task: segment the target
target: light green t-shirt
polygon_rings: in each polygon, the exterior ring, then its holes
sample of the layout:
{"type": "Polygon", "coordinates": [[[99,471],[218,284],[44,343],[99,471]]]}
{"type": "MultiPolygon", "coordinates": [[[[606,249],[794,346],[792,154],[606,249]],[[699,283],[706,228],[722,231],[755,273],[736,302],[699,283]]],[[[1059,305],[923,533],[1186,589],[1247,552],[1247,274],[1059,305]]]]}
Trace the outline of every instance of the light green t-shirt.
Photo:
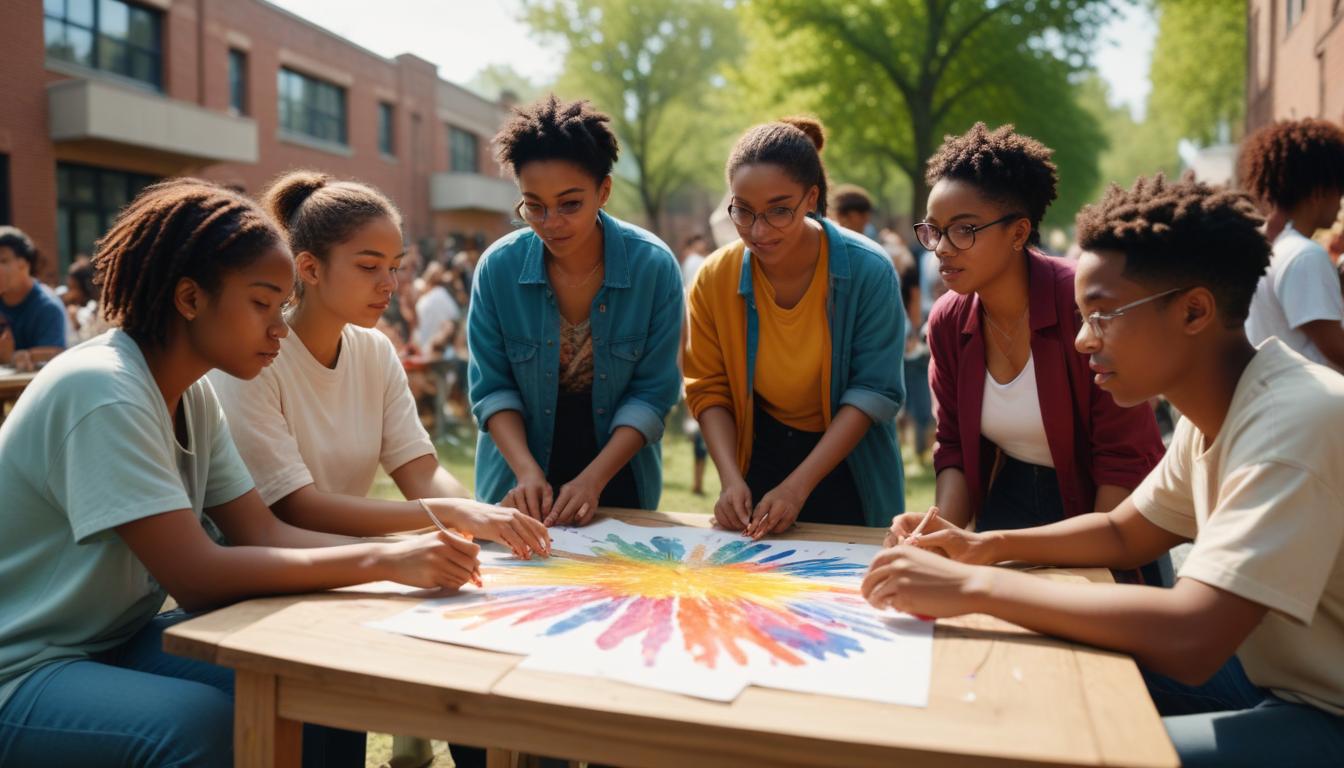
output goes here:
{"type": "Polygon", "coordinates": [[[222,410],[207,379],[196,381],[182,396],[189,441],[184,447],[177,440],[166,405],[134,340],[115,329],[58,356],[37,375],[0,428],[0,626],[0,708],[28,673],[47,662],[82,658],[125,642],[157,613],[165,598],[161,588],[113,528],[126,522],[188,507],[196,512],[237,499],[255,486],[233,445],[222,410]]]}

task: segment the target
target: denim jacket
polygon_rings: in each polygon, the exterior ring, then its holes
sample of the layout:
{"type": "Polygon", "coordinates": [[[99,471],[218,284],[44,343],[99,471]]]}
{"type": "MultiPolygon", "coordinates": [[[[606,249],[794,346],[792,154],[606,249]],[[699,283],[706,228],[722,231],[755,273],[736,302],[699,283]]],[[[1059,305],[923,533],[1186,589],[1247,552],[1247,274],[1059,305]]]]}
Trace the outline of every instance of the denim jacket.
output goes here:
{"type": "MultiPolygon", "coordinates": [[[[593,350],[593,422],[600,447],[618,426],[634,427],[647,442],[630,462],[642,508],[656,509],[662,490],[660,441],[666,415],[680,397],[681,380],[677,359],[684,305],[680,268],[667,246],[651,233],[600,212],[605,268],[604,282],[592,302],[590,315],[593,350]]],[[[521,229],[497,241],[484,253],[476,270],[468,319],[469,363],[469,394],[474,415],[480,427],[475,463],[476,498],[497,504],[517,480],[485,427],[489,419],[499,411],[514,410],[522,414],[529,451],[545,472],[553,454],[565,446],[555,442],[554,421],[559,385],[560,314],[545,272],[543,243],[531,229],[521,229]]]]}
{"type": "MultiPolygon", "coordinates": [[[[874,423],[846,458],[863,504],[866,524],[875,527],[888,527],[893,517],[905,511],[905,479],[903,462],[895,430],[895,418],[905,399],[903,352],[906,317],[901,301],[899,278],[889,258],[876,242],[836,225],[830,220],[813,216],[823,225],[829,253],[829,290],[827,296],[827,315],[830,325],[832,349],[830,406],[833,414],[847,404],[865,413],[874,423]]],[[[747,306],[747,387],[753,391],[759,326],[748,248],[743,250],[738,291],[747,306]]]]}

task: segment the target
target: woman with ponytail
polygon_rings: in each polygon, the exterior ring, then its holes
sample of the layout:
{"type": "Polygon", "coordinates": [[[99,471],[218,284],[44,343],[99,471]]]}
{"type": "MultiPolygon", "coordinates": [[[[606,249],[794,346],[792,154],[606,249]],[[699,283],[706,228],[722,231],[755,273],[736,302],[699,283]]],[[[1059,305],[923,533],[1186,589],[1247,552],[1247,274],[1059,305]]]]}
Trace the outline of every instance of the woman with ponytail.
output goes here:
{"type": "Polygon", "coordinates": [[[285,234],[295,259],[298,282],[297,300],[285,317],[292,333],[280,341],[281,352],[275,364],[251,381],[218,371],[210,375],[229,416],[234,438],[264,500],[283,520],[308,529],[350,535],[377,535],[429,526],[428,512],[453,529],[505,544],[522,557],[548,549],[545,529],[518,512],[471,501],[462,485],[438,463],[435,448],[421,422],[400,361],[388,337],[373,328],[395,293],[404,252],[399,212],[381,192],[357,182],[336,180],[322,173],[298,171],[279,178],[263,197],[263,205],[285,234]],[[380,464],[409,501],[366,499],[380,464]]]}
{"type": "Polygon", "coordinates": [[[904,510],[903,470],[893,420],[904,399],[902,349],[905,322],[896,275],[886,254],[874,243],[826,220],[827,178],[820,156],[825,137],[820,123],[810,118],[790,118],[752,128],[738,141],[726,165],[731,197],[728,213],[741,239],[717,251],[703,266],[690,293],[690,325],[685,361],[687,399],[719,472],[723,490],[714,510],[717,524],[758,538],[788,529],[795,521],[884,526],[904,510]]]}

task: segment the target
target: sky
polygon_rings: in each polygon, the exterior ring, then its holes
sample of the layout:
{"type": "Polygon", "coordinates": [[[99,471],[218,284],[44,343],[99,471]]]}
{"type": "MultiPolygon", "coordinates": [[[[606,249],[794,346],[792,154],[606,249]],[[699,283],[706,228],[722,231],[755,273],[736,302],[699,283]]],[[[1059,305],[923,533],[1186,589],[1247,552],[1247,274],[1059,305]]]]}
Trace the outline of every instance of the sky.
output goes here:
{"type": "MultiPolygon", "coordinates": [[[[442,78],[463,84],[489,64],[505,64],[532,80],[551,80],[562,66],[560,52],[543,46],[518,19],[519,2],[513,0],[355,0],[269,0],[274,3],[388,58],[407,51],[437,64],[442,78]]],[[[1147,70],[1157,26],[1143,3],[1125,6],[1124,14],[1101,31],[1094,61],[1111,90],[1112,104],[1126,106],[1141,120],[1150,85],[1147,70]]]]}

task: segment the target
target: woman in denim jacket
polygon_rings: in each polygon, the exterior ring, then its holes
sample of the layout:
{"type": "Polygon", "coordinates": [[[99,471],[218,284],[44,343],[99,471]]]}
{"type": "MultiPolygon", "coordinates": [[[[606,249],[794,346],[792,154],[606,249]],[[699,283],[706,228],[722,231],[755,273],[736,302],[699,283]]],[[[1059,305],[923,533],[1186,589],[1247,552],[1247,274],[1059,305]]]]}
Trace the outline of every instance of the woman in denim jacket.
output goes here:
{"type": "Polygon", "coordinates": [[[598,506],[656,509],[663,485],[659,444],[666,415],[681,394],[677,354],[684,307],[680,271],[668,247],[655,236],[601,211],[609,196],[618,147],[607,117],[583,101],[564,103],[553,96],[518,111],[495,139],[499,161],[515,175],[523,197],[517,211],[528,226],[497,241],[484,254],[476,271],[468,320],[470,400],[480,429],[475,464],[477,498],[516,507],[549,525],[587,523],[598,506]]]}

